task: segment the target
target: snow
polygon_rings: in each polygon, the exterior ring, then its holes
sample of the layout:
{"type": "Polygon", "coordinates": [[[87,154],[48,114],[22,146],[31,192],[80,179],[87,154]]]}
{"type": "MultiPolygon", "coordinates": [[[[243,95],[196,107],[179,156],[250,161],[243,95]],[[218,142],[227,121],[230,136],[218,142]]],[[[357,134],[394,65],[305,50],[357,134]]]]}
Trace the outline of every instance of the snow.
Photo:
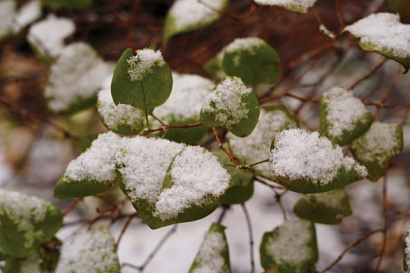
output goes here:
{"type": "Polygon", "coordinates": [[[161,67],[165,65],[165,61],[164,61],[160,50],[155,51],[151,49],[146,48],[144,49],[136,51],[136,56],[133,56],[126,60],[129,66],[128,73],[132,81],[141,81],[147,73],[152,73],[152,67],[157,66],[161,67]]]}
{"type": "Polygon", "coordinates": [[[197,0],[176,0],[169,12],[172,17],[175,18],[175,28],[179,30],[204,22],[209,22],[217,19],[221,16],[218,13],[208,7],[212,7],[217,10],[222,10],[225,4],[225,0],[202,0],[201,3],[197,0]]]}
{"type": "Polygon", "coordinates": [[[295,8],[304,12],[305,12],[315,4],[316,0],[255,0],[256,3],[262,5],[280,6],[289,9],[295,9],[295,8]]]}
{"type": "Polygon", "coordinates": [[[219,84],[214,91],[207,96],[202,106],[202,111],[207,112],[216,113],[215,117],[215,121],[228,127],[235,124],[239,123],[242,119],[246,118],[249,111],[247,108],[247,103],[242,102],[242,98],[252,92],[252,88],[247,88],[243,83],[240,78],[236,77],[227,77],[224,81],[219,84]]]}
{"type": "Polygon", "coordinates": [[[57,57],[63,51],[64,45],[64,39],[69,36],[73,34],[75,30],[75,25],[73,21],[69,19],[63,18],[57,18],[54,14],[50,14],[46,19],[32,25],[29,30],[28,35],[28,41],[40,51],[44,54],[49,54],[53,57],[57,57]]]}
{"type": "Polygon", "coordinates": [[[11,29],[12,25],[12,21],[14,17],[15,13],[16,4],[15,1],[11,0],[3,0],[5,1],[0,1],[0,37],[4,36],[2,35],[7,35],[11,29]]]}
{"type": "Polygon", "coordinates": [[[14,24],[13,28],[14,32],[18,32],[21,28],[26,26],[38,19],[41,15],[42,14],[41,3],[37,0],[32,0],[22,6],[14,18],[14,24]]]}
{"type": "Polygon", "coordinates": [[[64,243],[61,252],[60,260],[56,269],[56,273],[69,273],[73,272],[80,273],[116,272],[120,271],[119,261],[116,252],[114,239],[106,229],[96,229],[84,232],[83,232],[76,235],[71,241],[64,243]]]}
{"type": "Polygon", "coordinates": [[[333,39],[335,38],[335,34],[328,30],[324,24],[320,24],[319,28],[320,32],[329,38],[333,39]]]}
{"type": "Polygon", "coordinates": [[[238,51],[243,50],[250,50],[255,47],[261,46],[262,45],[266,43],[262,40],[262,39],[254,37],[249,37],[251,38],[237,38],[224,49],[224,52],[228,52],[229,53],[238,51]]]}
{"type": "Polygon", "coordinates": [[[407,268],[406,272],[404,273],[409,273],[410,271],[410,229],[408,229],[407,232],[405,239],[405,261],[407,268]]]}
{"type": "Polygon", "coordinates": [[[354,169],[363,176],[368,175],[365,167],[361,166],[349,157],[344,157],[341,147],[333,144],[325,137],[319,137],[318,132],[310,133],[301,129],[292,129],[283,131],[276,136],[274,150],[272,148],[270,160],[272,164],[274,175],[285,177],[292,180],[297,179],[308,179],[317,184],[329,184],[337,174],[338,170],[343,167],[348,171],[354,169]]]}
{"type": "Polygon", "coordinates": [[[410,25],[406,24],[401,24],[399,15],[390,13],[378,13],[376,14],[372,14],[345,28],[345,30],[360,38],[361,43],[370,43],[375,46],[375,49],[379,51],[387,50],[392,52],[395,56],[402,58],[410,57],[410,25]]]}
{"type": "Polygon", "coordinates": [[[209,273],[213,272],[218,273],[225,273],[229,272],[228,268],[224,268],[225,262],[224,258],[221,256],[220,252],[227,248],[226,242],[224,237],[222,233],[218,232],[210,232],[206,234],[206,235],[200,247],[198,255],[198,259],[200,262],[197,268],[195,268],[191,273],[209,273]]]}
{"type": "Polygon", "coordinates": [[[323,94],[322,100],[326,103],[327,108],[327,112],[326,119],[329,124],[329,134],[335,137],[341,136],[345,130],[346,131],[353,130],[355,125],[368,111],[363,104],[360,99],[356,98],[352,92],[347,90],[340,87],[334,87],[327,92],[323,94]]]}

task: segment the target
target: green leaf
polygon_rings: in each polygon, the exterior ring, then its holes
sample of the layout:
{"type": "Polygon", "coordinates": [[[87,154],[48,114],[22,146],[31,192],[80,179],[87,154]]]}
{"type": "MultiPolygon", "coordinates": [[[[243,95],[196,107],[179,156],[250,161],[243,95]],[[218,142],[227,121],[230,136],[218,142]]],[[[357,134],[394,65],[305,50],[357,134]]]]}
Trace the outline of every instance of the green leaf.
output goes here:
{"type": "Polygon", "coordinates": [[[378,181],[387,171],[389,169],[392,158],[400,153],[403,148],[403,133],[402,129],[399,125],[391,123],[386,123],[374,122],[368,131],[363,135],[352,142],[349,146],[352,153],[357,160],[367,168],[368,172],[367,178],[372,181],[378,181]]]}
{"type": "Polygon", "coordinates": [[[9,260],[6,261],[3,271],[3,273],[43,273],[40,264],[42,257],[41,257],[38,249],[36,249],[29,253],[27,257],[21,258],[13,258],[9,260]]]}
{"type": "Polygon", "coordinates": [[[317,132],[310,133],[301,129],[292,129],[283,131],[277,135],[271,151],[270,162],[271,162],[275,179],[289,190],[302,193],[315,193],[327,191],[342,187],[356,181],[364,178],[367,174],[366,169],[351,158],[343,155],[341,147],[333,144],[325,137],[320,137],[317,132]]]}
{"type": "Polygon", "coordinates": [[[307,194],[300,198],[298,202],[295,204],[294,209],[295,214],[299,217],[314,222],[324,224],[335,225],[340,224],[343,218],[352,214],[352,212],[347,194],[345,190],[342,188],[331,191],[322,193],[311,194],[307,194]]]}
{"type": "Polygon", "coordinates": [[[227,76],[223,69],[222,68],[222,64],[224,53],[224,49],[222,49],[216,56],[209,60],[204,64],[203,68],[205,71],[207,73],[215,78],[219,80],[221,80],[227,76]]]}
{"type": "Polygon", "coordinates": [[[63,242],[56,237],[53,237],[47,244],[47,245],[39,248],[41,258],[42,256],[42,261],[40,265],[42,270],[48,272],[54,272],[56,268],[60,258],[60,250],[62,243],[63,242]]]}
{"type": "Polygon", "coordinates": [[[372,14],[345,28],[345,31],[349,31],[354,36],[361,39],[359,45],[363,50],[376,52],[400,63],[404,66],[406,73],[410,67],[410,43],[404,34],[410,32],[410,25],[401,23],[400,20],[399,15],[390,13],[378,13],[376,14],[372,14]]]}
{"type": "Polygon", "coordinates": [[[262,5],[276,6],[284,8],[293,11],[301,13],[307,13],[308,9],[314,6],[316,0],[310,1],[290,0],[291,1],[273,0],[255,0],[255,3],[262,5]]]}
{"type": "Polygon", "coordinates": [[[163,29],[162,45],[165,46],[170,38],[175,35],[185,33],[204,28],[218,21],[223,16],[218,12],[224,12],[228,5],[228,0],[216,0],[211,1],[207,0],[199,2],[200,1],[190,1],[176,0],[168,12],[165,20],[164,31],[163,29]]]}
{"type": "Polygon", "coordinates": [[[400,15],[400,17],[405,18],[407,17],[408,19],[410,16],[410,0],[387,0],[387,2],[391,10],[400,15]]]}
{"type": "Polygon", "coordinates": [[[258,101],[255,95],[250,88],[246,88],[240,79],[236,77],[226,77],[224,81],[217,86],[213,92],[206,97],[200,114],[200,118],[204,125],[211,127],[225,126],[235,135],[241,137],[247,136],[252,132],[256,125],[258,120],[260,111],[258,101]]]}
{"type": "Polygon", "coordinates": [[[77,144],[79,149],[81,152],[85,152],[91,145],[94,140],[98,138],[99,134],[97,133],[93,134],[91,134],[87,136],[83,137],[79,140],[77,144]]]}
{"type": "Polygon", "coordinates": [[[220,149],[213,150],[213,154],[217,156],[220,163],[228,172],[231,176],[232,185],[227,191],[222,199],[222,203],[227,205],[240,204],[245,202],[251,198],[253,194],[254,190],[254,175],[249,170],[236,168],[230,160],[228,156],[220,149]]]}
{"type": "Polygon", "coordinates": [[[410,271],[410,229],[408,230],[407,230],[405,238],[405,251],[403,261],[404,269],[405,273],[409,273],[410,271]]]}
{"type": "Polygon", "coordinates": [[[160,51],[155,51],[148,48],[136,51],[136,56],[133,56],[132,51],[128,49],[124,51],[117,64],[114,73],[111,85],[112,98],[115,104],[124,104],[133,106],[147,111],[156,107],[162,104],[167,100],[171,93],[172,87],[172,76],[171,71],[168,65],[163,59],[160,51]]]}
{"type": "MultiPolygon", "coordinates": [[[[259,119],[254,131],[247,137],[241,138],[229,133],[227,135],[229,145],[232,150],[233,154],[237,156],[245,164],[251,164],[262,161],[270,157],[270,153],[271,145],[278,133],[286,129],[295,128],[299,128],[299,121],[289,112],[285,106],[281,105],[269,105],[261,108],[259,119]]],[[[273,180],[272,168],[270,162],[264,162],[253,167],[257,174],[273,180]]]]}
{"type": "Polygon", "coordinates": [[[217,223],[212,223],[212,224],[203,241],[201,245],[193,263],[190,268],[189,273],[201,272],[224,273],[230,273],[231,271],[230,266],[228,245],[224,231],[226,227],[223,226],[217,223]]]}
{"type": "Polygon", "coordinates": [[[16,192],[12,192],[0,189],[0,247],[5,254],[15,257],[21,258],[26,256],[39,245],[54,235],[62,227],[62,214],[58,207],[48,202],[39,199],[35,197],[30,197],[16,192]]]}
{"type": "Polygon", "coordinates": [[[118,258],[116,244],[113,237],[105,227],[102,227],[76,234],[72,240],[64,244],[61,251],[61,255],[59,263],[55,272],[58,273],[79,273],[83,272],[92,273],[120,273],[121,269],[118,258]]]}
{"type": "Polygon", "coordinates": [[[111,90],[103,90],[98,93],[97,109],[102,122],[108,129],[114,132],[119,134],[130,135],[135,135],[141,132],[145,125],[145,120],[146,118],[144,110],[136,108],[130,105],[121,104],[115,105],[111,95],[111,90]]]}
{"type": "Polygon", "coordinates": [[[265,269],[271,269],[276,268],[279,273],[305,273],[316,272],[315,265],[318,260],[318,251],[317,247],[315,227],[313,223],[304,220],[294,221],[286,220],[272,232],[268,232],[264,233],[260,247],[260,254],[262,267],[265,269]]]}
{"type": "Polygon", "coordinates": [[[280,64],[280,59],[276,51],[268,44],[264,41],[258,38],[237,38],[224,49],[224,55],[222,63],[223,70],[227,75],[240,77],[244,83],[249,86],[255,86],[259,84],[273,84],[278,80],[281,72],[280,64]]]}
{"type": "Polygon", "coordinates": [[[41,0],[42,4],[47,7],[53,10],[56,10],[64,8],[77,10],[80,9],[86,9],[90,7],[93,4],[94,0],[41,0]]]}
{"type": "Polygon", "coordinates": [[[320,135],[326,136],[333,143],[341,146],[349,143],[367,131],[370,127],[373,121],[373,117],[371,112],[367,110],[361,100],[355,97],[351,91],[338,87],[334,87],[326,93],[324,93],[320,100],[319,107],[319,119],[320,125],[319,129],[320,135]]]}

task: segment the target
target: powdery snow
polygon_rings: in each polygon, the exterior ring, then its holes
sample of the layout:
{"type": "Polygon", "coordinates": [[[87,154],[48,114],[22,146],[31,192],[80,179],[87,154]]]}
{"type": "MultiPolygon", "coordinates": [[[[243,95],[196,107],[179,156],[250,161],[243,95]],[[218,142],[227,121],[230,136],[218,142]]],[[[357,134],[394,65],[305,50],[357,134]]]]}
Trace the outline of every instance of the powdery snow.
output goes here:
{"type": "Polygon", "coordinates": [[[260,46],[265,43],[262,39],[255,37],[252,37],[248,38],[238,38],[234,40],[234,41],[224,48],[224,53],[227,52],[233,52],[243,50],[250,50],[254,47],[256,47],[260,46]]]}
{"type": "Polygon", "coordinates": [[[372,14],[345,28],[346,31],[348,31],[354,35],[360,37],[360,41],[363,43],[370,43],[374,45],[376,50],[382,51],[383,50],[391,50],[397,57],[405,58],[410,56],[410,24],[401,24],[399,15],[390,13],[378,13],[376,14],[372,14]]]}
{"type": "Polygon", "coordinates": [[[15,14],[16,5],[15,1],[11,0],[3,0],[5,1],[0,1],[0,37],[7,34],[11,31],[12,26],[12,22],[15,14]]]}
{"type": "Polygon", "coordinates": [[[407,266],[407,269],[405,273],[409,273],[410,271],[410,229],[408,229],[407,232],[405,239],[405,262],[407,266]]]}
{"type": "Polygon", "coordinates": [[[333,39],[335,38],[335,34],[328,30],[326,26],[324,24],[320,24],[319,28],[320,32],[329,38],[333,39]]]}
{"type": "Polygon", "coordinates": [[[353,130],[356,122],[360,120],[363,116],[368,111],[363,104],[360,99],[356,98],[352,92],[347,90],[340,87],[334,87],[327,92],[323,94],[322,100],[326,103],[327,107],[327,114],[326,119],[329,124],[329,134],[335,137],[342,135],[343,131],[348,130],[353,130]]]}
{"type": "Polygon", "coordinates": [[[278,6],[283,7],[289,9],[295,9],[295,8],[304,12],[305,12],[315,4],[316,0],[254,0],[257,4],[264,5],[278,6]]]}
{"type": "Polygon", "coordinates": [[[148,73],[152,73],[152,66],[160,66],[160,67],[165,65],[165,61],[164,61],[160,50],[155,51],[151,49],[146,48],[144,49],[136,51],[136,55],[127,59],[127,62],[130,68],[129,67],[128,73],[132,81],[140,81],[148,73]]]}
{"type": "Polygon", "coordinates": [[[14,18],[14,22],[13,31],[18,32],[21,28],[26,26],[38,19],[41,16],[42,12],[41,3],[37,0],[32,0],[22,6],[14,18]]]}
{"type": "Polygon", "coordinates": [[[365,177],[367,174],[366,168],[361,166],[349,157],[344,157],[341,147],[333,144],[325,137],[319,137],[318,132],[310,133],[301,129],[291,129],[283,131],[276,136],[274,149],[272,149],[270,159],[272,166],[274,175],[285,177],[292,180],[297,179],[308,179],[315,183],[326,184],[332,181],[339,169],[343,167],[348,171],[354,169],[365,177]]]}

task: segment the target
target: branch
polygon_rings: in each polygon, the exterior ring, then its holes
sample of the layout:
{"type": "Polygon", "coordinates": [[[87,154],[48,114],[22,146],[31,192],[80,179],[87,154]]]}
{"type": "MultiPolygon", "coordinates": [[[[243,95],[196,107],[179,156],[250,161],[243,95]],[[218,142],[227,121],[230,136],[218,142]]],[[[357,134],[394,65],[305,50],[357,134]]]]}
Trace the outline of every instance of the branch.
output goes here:
{"type": "Polygon", "coordinates": [[[63,217],[69,214],[73,209],[77,207],[77,206],[82,200],[82,198],[79,198],[74,201],[72,203],[63,213],[63,217]]]}
{"type": "Polygon", "coordinates": [[[127,218],[127,219],[124,225],[118,238],[117,243],[116,242],[117,247],[117,249],[125,232],[132,220],[137,214],[138,216],[138,213],[136,212],[132,214],[127,218]]]}
{"type": "Polygon", "coordinates": [[[352,89],[375,73],[387,60],[387,58],[383,58],[383,60],[382,60],[373,67],[370,71],[354,82],[347,87],[347,89],[352,89]]]}
{"type": "Polygon", "coordinates": [[[236,160],[236,156],[233,155],[223,147],[222,143],[218,135],[215,127],[212,127],[213,133],[216,140],[219,145],[219,146],[225,153],[236,166],[240,166],[240,165],[236,160]]]}
{"type": "Polygon", "coordinates": [[[221,224],[224,217],[225,217],[226,213],[230,208],[230,207],[231,206],[227,205],[222,204],[221,207],[222,207],[222,211],[219,217],[218,216],[218,220],[217,223],[220,224],[221,224]]]}
{"type": "Polygon", "coordinates": [[[245,215],[248,228],[249,235],[250,253],[251,272],[252,273],[256,272],[255,271],[255,264],[254,259],[253,248],[254,244],[252,227],[250,217],[248,212],[245,206],[245,204],[241,204],[244,214],[245,215]]]}
{"type": "Polygon", "coordinates": [[[388,207],[387,200],[387,176],[386,174],[383,178],[382,190],[383,206],[383,225],[382,229],[383,237],[382,246],[380,252],[380,256],[377,263],[374,273],[378,273],[382,262],[385,250],[387,238],[387,205],[388,207]]]}

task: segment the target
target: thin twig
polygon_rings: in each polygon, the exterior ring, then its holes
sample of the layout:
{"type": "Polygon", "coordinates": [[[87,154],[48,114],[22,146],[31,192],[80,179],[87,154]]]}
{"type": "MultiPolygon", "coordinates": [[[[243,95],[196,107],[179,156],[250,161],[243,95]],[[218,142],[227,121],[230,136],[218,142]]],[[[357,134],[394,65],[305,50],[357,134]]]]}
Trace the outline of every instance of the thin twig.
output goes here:
{"type": "Polygon", "coordinates": [[[63,212],[63,216],[65,216],[69,214],[82,200],[82,198],[77,198],[79,199],[74,200],[70,206],[63,212]]]}
{"type": "Polygon", "coordinates": [[[195,127],[201,126],[204,124],[201,122],[195,122],[197,123],[179,125],[174,125],[162,124],[162,127],[157,128],[153,129],[148,128],[146,129],[144,134],[147,135],[153,132],[163,131],[167,131],[172,128],[183,128],[183,129],[195,127]]]}
{"type": "Polygon", "coordinates": [[[383,206],[383,228],[382,226],[383,239],[378,261],[376,267],[374,271],[374,273],[378,273],[382,262],[385,250],[387,239],[387,205],[388,207],[387,200],[387,176],[386,174],[383,178],[382,190],[383,206]]]}
{"type": "Polygon", "coordinates": [[[236,157],[233,155],[223,147],[222,143],[219,136],[218,135],[215,127],[212,127],[213,133],[216,140],[219,146],[225,153],[236,166],[240,166],[240,164],[236,161],[236,157]]]}
{"type": "Polygon", "coordinates": [[[255,163],[253,163],[249,165],[248,166],[248,167],[252,167],[257,165],[260,164],[264,163],[269,162],[269,159],[264,159],[266,160],[262,160],[255,163]]]}
{"type": "Polygon", "coordinates": [[[244,214],[245,215],[248,228],[249,235],[250,253],[250,257],[251,271],[249,272],[253,273],[255,272],[255,268],[254,255],[253,251],[254,245],[253,234],[251,222],[249,214],[245,206],[245,204],[241,204],[244,214]]]}
{"type": "Polygon", "coordinates": [[[340,3],[340,1],[339,0],[335,0],[335,4],[337,17],[339,22],[340,27],[338,33],[340,33],[344,28],[345,27],[344,22],[342,16],[341,8],[340,3]]]}
{"type": "Polygon", "coordinates": [[[378,63],[367,73],[360,78],[358,79],[347,87],[347,89],[352,89],[375,73],[387,60],[387,58],[383,58],[383,60],[382,60],[378,63]]]}
{"type": "Polygon", "coordinates": [[[125,232],[132,220],[137,214],[138,213],[134,213],[128,217],[123,227],[119,236],[116,245],[117,243],[117,247],[118,247],[125,232]]]}
{"type": "Polygon", "coordinates": [[[217,223],[220,224],[222,223],[222,221],[224,218],[226,214],[226,213],[230,207],[229,205],[221,205],[222,209],[222,211],[219,217],[218,218],[217,223]]]}

